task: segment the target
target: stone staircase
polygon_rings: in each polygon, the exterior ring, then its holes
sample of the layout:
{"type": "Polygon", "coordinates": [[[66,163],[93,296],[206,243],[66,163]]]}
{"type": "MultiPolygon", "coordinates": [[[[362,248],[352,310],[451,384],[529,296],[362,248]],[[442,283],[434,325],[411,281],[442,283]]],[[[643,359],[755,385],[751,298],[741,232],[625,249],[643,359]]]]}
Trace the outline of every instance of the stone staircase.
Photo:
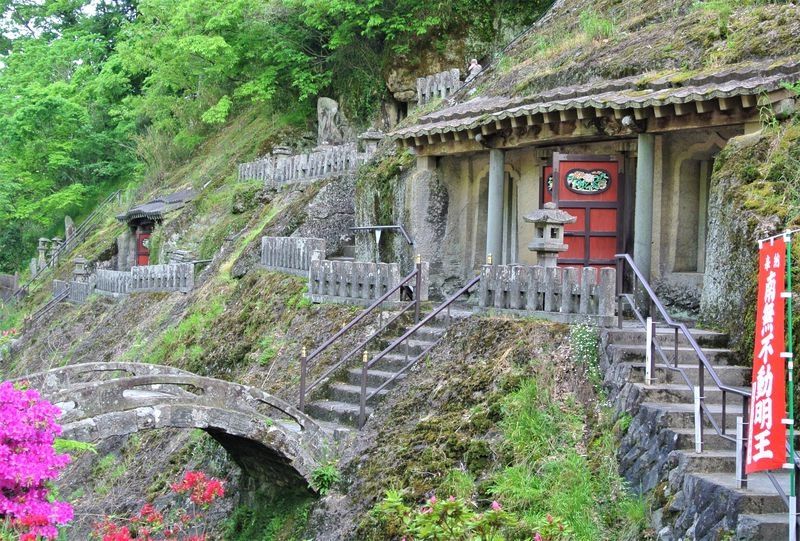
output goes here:
{"type": "MultiPolygon", "coordinates": [[[[645,385],[646,334],[642,328],[607,329],[603,334],[605,380],[618,409],[629,412],[633,418],[620,450],[620,471],[634,489],[642,492],[663,491],[662,507],[654,511],[653,520],[659,539],[664,541],[681,539],[716,540],[726,531],[733,532],[736,540],[767,540],[786,539],[788,535],[788,514],[786,506],[768,476],[759,474],[749,476],[747,489],[736,488],[734,444],[718,435],[708,422],[704,423],[703,453],[695,453],[693,394],[679,372],[667,370],[657,361],[652,385],[645,385]]],[[[692,334],[703,350],[724,385],[749,388],[750,368],[733,365],[725,334],[693,329],[692,334]]],[[[698,383],[699,363],[693,351],[681,336],[678,345],[678,363],[694,386],[698,383]]],[[[705,403],[719,423],[722,409],[722,393],[706,372],[705,377],[705,403]]],[[[726,434],[736,437],[735,419],[741,412],[741,398],[728,393],[726,434]]],[[[671,361],[674,349],[674,332],[657,332],[657,338],[671,361]]],[[[776,476],[785,491],[788,487],[788,472],[778,472],[776,476]]]]}
{"type": "MultiPolygon", "coordinates": [[[[352,362],[331,378],[305,407],[305,411],[315,419],[348,427],[357,427],[360,408],[361,376],[362,370],[359,362],[352,362]]],[[[452,322],[471,316],[472,312],[464,309],[452,309],[450,319],[442,314],[421,328],[395,351],[389,353],[374,366],[369,369],[367,375],[367,394],[371,393],[380,386],[394,377],[413,359],[427,349],[440,341],[452,322]]],[[[395,341],[411,328],[413,324],[398,327],[393,334],[371,347],[369,353],[374,355],[395,341]]],[[[379,398],[385,397],[397,383],[406,377],[408,373],[404,373],[378,394],[379,398]]],[[[366,407],[367,416],[372,414],[374,402],[366,407]]]]}

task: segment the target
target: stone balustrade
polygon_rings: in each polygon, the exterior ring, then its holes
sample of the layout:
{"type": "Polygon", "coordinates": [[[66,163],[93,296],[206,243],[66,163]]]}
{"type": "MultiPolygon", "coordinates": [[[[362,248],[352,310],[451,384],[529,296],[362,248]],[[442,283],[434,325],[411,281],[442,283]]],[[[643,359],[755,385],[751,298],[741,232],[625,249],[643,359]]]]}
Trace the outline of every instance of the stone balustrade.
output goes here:
{"type": "Polygon", "coordinates": [[[131,273],[130,292],[180,291],[185,293],[191,291],[194,286],[194,265],[187,263],[174,264],[141,266],[131,267],[131,273]]]}
{"type": "Polygon", "coordinates": [[[74,281],[70,282],[69,297],[68,296],[69,301],[78,304],[84,304],[92,293],[94,292],[95,287],[95,283],[93,279],[91,279],[87,282],[80,282],[74,281]]]}
{"type": "Polygon", "coordinates": [[[417,79],[416,85],[417,89],[417,99],[418,105],[423,105],[435,99],[440,98],[444,99],[456,91],[461,86],[460,73],[460,69],[453,69],[441,72],[417,79]]]}
{"type": "Polygon", "coordinates": [[[616,270],[612,268],[593,268],[551,267],[512,265],[485,265],[482,269],[480,288],[480,306],[485,309],[506,310],[568,322],[589,320],[599,325],[613,325],[615,321],[615,304],[616,270]]]}
{"type": "Polygon", "coordinates": [[[296,237],[266,237],[262,238],[261,251],[261,265],[267,269],[299,275],[307,278],[315,252],[320,253],[319,259],[324,257],[326,246],[324,239],[296,237]]]}
{"type": "MultiPolygon", "coordinates": [[[[309,296],[313,302],[331,302],[369,304],[396,286],[401,279],[398,263],[377,263],[313,259],[309,271],[309,296]]],[[[400,301],[399,292],[391,296],[387,301],[400,301]]]]}
{"type": "Polygon", "coordinates": [[[324,147],[309,153],[290,155],[270,155],[254,162],[243,163],[239,165],[239,180],[259,180],[264,182],[267,187],[277,187],[282,185],[308,182],[354,171],[369,159],[370,154],[358,152],[355,142],[341,145],[324,147]]]}
{"type": "Polygon", "coordinates": [[[115,296],[129,294],[131,287],[131,272],[108,270],[96,270],[96,289],[101,293],[115,296]]]}
{"type": "Polygon", "coordinates": [[[69,282],[62,280],[53,280],[53,298],[56,298],[63,294],[65,290],[69,287],[69,282]]]}

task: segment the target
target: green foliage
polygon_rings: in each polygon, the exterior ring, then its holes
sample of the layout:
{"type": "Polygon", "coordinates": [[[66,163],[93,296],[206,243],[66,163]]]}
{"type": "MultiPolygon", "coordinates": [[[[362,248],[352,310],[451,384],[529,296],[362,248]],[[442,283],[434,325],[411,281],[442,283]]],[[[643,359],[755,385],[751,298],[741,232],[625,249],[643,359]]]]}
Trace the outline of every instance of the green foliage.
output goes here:
{"type": "Polygon", "coordinates": [[[270,497],[257,493],[255,505],[244,504],[237,507],[225,524],[225,540],[234,541],[304,541],[301,536],[308,520],[308,515],[314,500],[307,495],[283,495],[279,497],[270,497]]]}
{"type": "Polygon", "coordinates": [[[74,456],[79,456],[85,453],[89,452],[93,454],[97,454],[96,445],[91,443],[82,442],[75,440],[59,438],[56,438],[53,445],[56,452],[61,453],[68,453],[74,456]]]}
{"type": "Polygon", "coordinates": [[[582,31],[587,34],[590,39],[607,39],[613,36],[614,30],[614,23],[609,19],[602,17],[592,10],[581,11],[579,22],[582,31]]]}
{"type": "Polygon", "coordinates": [[[341,481],[341,473],[333,462],[330,462],[326,464],[318,467],[312,472],[311,487],[321,495],[325,495],[337,484],[341,481]]]}

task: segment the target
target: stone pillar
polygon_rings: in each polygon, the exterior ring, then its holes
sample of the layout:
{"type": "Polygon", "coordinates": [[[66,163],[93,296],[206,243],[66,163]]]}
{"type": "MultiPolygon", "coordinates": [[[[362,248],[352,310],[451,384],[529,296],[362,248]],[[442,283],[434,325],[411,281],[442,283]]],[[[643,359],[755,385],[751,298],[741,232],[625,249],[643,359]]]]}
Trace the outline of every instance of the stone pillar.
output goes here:
{"type": "Polygon", "coordinates": [[[40,238],[38,246],[38,269],[43,269],[47,264],[47,253],[50,240],[46,238],[40,238]]]}
{"type": "Polygon", "coordinates": [[[486,255],[491,254],[494,262],[502,262],[502,229],[504,182],[504,151],[497,149],[490,149],[489,156],[488,203],[487,222],[486,247],[486,255]]]}
{"type": "Polygon", "coordinates": [[[649,134],[639,134],[638,139],[634,219],[634,261],[646,278],[650,280],[651,268],[653,197],[654,169],[654,136],[649,134]]]}

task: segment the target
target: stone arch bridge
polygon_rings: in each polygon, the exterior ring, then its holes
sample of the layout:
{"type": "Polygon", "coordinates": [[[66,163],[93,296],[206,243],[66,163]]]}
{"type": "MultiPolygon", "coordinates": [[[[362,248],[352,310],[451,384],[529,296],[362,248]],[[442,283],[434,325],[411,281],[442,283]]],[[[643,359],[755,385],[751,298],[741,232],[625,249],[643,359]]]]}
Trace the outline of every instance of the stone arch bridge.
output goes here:
{"type": "Polygon", "coordinates": [[[163,428],[195,428],[205,430],[226,449],[243,470],[256,479],[268,479],[280,487],[295,488],[308,485],[314,470],[329,459],[328,454],[334,450],[332,437],[313,420],[286,402],[256,388],[197,375],[167,366],[135,363],[110,362],[78,364],[29,375],[17,381],[25,381],[62,410],[63,437],[86,442],[94,442],[113,436],[127,435],[143,430],[163,428]]]}

